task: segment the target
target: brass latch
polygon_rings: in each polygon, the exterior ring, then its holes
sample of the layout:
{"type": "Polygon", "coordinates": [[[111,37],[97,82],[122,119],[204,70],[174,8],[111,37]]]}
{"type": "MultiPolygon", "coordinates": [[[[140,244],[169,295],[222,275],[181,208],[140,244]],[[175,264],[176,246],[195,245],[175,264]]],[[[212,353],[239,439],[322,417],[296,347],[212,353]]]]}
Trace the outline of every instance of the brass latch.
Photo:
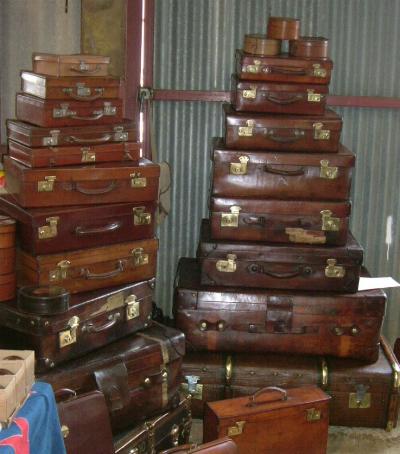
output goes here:
{"type": "Polygon", "coordinates": [[[58,145],[58,139],[60,131],[61,130],[52,130],[48,133],[50,133],[50,137],[44,137],[42,140],[43,147],[44,146],[54,146],[58,145]]]}
{"type": "Polygon", "coordinates": [[[127,141],[129,136],[128,133],[129,132],[125,132],[123,127],[121,126],[117,126],[115,127],[114,128],[114,135],[113,140],[117,142],[126,141],[127,141]]]}
{"type": "Polygon", "coordinates": [[[349,408],[359,408],[361,409],[370,408],[371,404],[371,394],[366,392],[370,386],[366,386],[362,384],[358,384],[360,385],[356,385],[356,392],[353,393],[349,393],[349,399],[348,404],[349,408]]]}
{"type": "Polygon", "coordinates": [[[321,160],[320,163],[321,164],[320,171],[320,177],[326,179],[336,179],[338,175],[338,167],[330,167],[329,165],[329,161],[327,160],[321,160]]]}
{"type": "Polygon", "coordinates": [[[247,174],[247,166],[249,159],[249,157],[245,156],[240,156],[239,159],[239,163],[230,163],[230,174],[237,175],[243,175],[247,174]]]}
{"type": "Polygon", "coordinates": [[[143,248],[137,248],[130,251],[133,256],[133,261],[135,266],[140,266],[147,265],[149,262],[149,254],[145,254],[143,248]]]}
{"type": "Polygon", "coordinates": [[[319,421],[321,418],[321,411],[313,407],[314,408],[307,409],[306,412],[306,418],[308,422],[310,422],[319,421]]]}
{"type": "Polygon", "coordinates": [[[69,104],[67,103],[61,103],[60,106],[60,108],[54,108],[53,111],[53,118],[61,118],[73,116],[78,114],[77,113],[76,111],[69,110],[69,104]]]}
{"type": "Polygon", "coordinates": [[[134,221],[134,225],[137,226],[143,225],[147,225],[151,224],[151,214],[147,212],[145,212],[145,207],[135,207],[134,209],[133,207],[134,221]]]}
{"type": "Polygon", "coordinates": [[[255,86],[251,86],[251,88],[246,90],[243,90],[242,97],[248,99],[256,99],[257,93],[257,89],[255,86]]]}
{"type": "Polygon", "coordinates": [[[59,219],[59,216],[54,216],[56,217],[52,217],[46,218],[46,222],[50,224],[48,225],[42,226],[38,228],[38,238],[41,239],[48,239],[56,237],[58,233],[57,227],[59,219]]]}
{"type": "Polygon", "coordinates": [[[126,319],[129,320],[139,317],[140,313],[140,304],[138,300],[137,302],[137,296],[133,294],[128,296],[125,300],[126,310],[126,319]]]}
{"type": "Polygon", "coordinates": [[[52,281],[67,279],[68,275],[68,269],[71,265],[70,261],[66,260],[64,260],[57,263],[57,269],[55,270],[51,270],[49,274],[49,280],[52,281]]]}
{"type": "Polygon", "coordinates": [[[322,230],[325,231],[339,231],[340,227],[340,218],[336,218],[332,217],[332,211],[328,210],[322,210],[320,213],[322,217],[322,230]]]}
{"type": "Polygon", "coordinates": [[[228,427],[227,437],[237,436],[243,433],[243,430],[246,423],[246,421],[237,421],[236,423],[235,421],[235,426],[228,427]]]}
{"type": "Polygon", "coordinates": [[[68,329],[60,332],[59,335],[59,344],[60,348],[61,348],[65,347],[74,343],[76,343],[77,339],[77,330],[79,326],[80,321],[79,317],[75,316],[68,321],[68,329]]]}
{"type": "Polygon", "coordinates": [[[251,137],[253,134],[253,129],[255,125],[255,121],[250,119],[246,121],[247,126],[240,126],[238,129],[238,135],[244,137],[251,137]]]}
{"type": "Polygon", "coordinates": [[[117,111],[117,108],[110,103],[112,102],[104,102],[104,104],[103,111],[100,111],[97,113],[101,113],[106,116],[115,116],[117,111]]]}
{"type": "Polygon", "coordinates": [[[81,162],[95,162],[96,160],[96,153],[93,151],[91,151],[90,147],[83,147],[81,148],[82,154],[81,162]]]}
{"type": "Polygon", "coordinates": [[[312,89],[307,89],[307,101],[310,102],[321,102],[321,94],[317,93],[312,89]]]}
{"type": "Polygon", "coordinates": [[[221,216],[221,227],[232,227],[237,228],[239,223],[239,215],[241,208],[238,206],[231,206],[230,209],[231,213],[222,213],[221,216]]]}
{"type": "Polygon", "coordinates": [[[61,428],[61,432],[64,439],[68,437],[70,432],[69,427],[65,425],[62,425],[61,428]]]}
{"type": "Polygon", "coordinates": [[[38,181],[38,192],[52,192],[54,188],[54,184],[56,180],[56,176],[45,176],[45,177],[44,181],[38,181]]]}
{"type": "Polygon", "coordinates": [[[245,69],[245,72],[254,73],[258,73],[260,72],[261,62],[260,60],[254,60],[253,65],[247,65],[245,69]]]}
{"type": "Polygon", "coordinates": [[[173,446],[178,446],[179,442],[180,430],[179,426],[176,424],[174,424],[171,429],[170,434],[171,441],[173,446]]]}
{"type": "Polygon", "coordinates": [[[325,269],[325,276],[329,278],[343,278],[345,275],[345,268],[341,266],[337,266],[336,263],[337,263],[336,259],[327,259],[327,265],[325,269]]]}
{"type": "Polygon", "coordinates": [[[141,176],[140,172],[138,172],[130,174],[131,182],[131,187],[134,188],[143,188],[147,186],[147,178],[141,176]]]}
{"type": "Polygon", "coordinates": [[[236,271],[236,260],[237,256],[234,254],[227,254],[227,259],[225,260],[218,260],[216,263],[216,269],[221,272],[224,272],[231,273],[236,271]]]}
{"type": "Polygon", "coordinates": [[[318,63],[312,65],[313,67],[313,75],[316,77],[325,78],[327,74],[326,69],[320,67],[322,66],[318,63]]]}
{"type": "Polygon", "coordinates": [[[314,134],[313,136],[315,140],[329,140],[330,138],[330,130],[321,129],[323,128],[323,123],[318,122],[313,124],[314,134]]]}
{"type": "Polygon", "coordinates": [[[185,394],[189,394],[195,399],[202,400],[203,394],[203,385],[197,382],[201,379],[200,378],[199,376],[193,376],[189,375],[184,377],[187,383],[183,383],[181,384],[181,388],[185,394]]]}

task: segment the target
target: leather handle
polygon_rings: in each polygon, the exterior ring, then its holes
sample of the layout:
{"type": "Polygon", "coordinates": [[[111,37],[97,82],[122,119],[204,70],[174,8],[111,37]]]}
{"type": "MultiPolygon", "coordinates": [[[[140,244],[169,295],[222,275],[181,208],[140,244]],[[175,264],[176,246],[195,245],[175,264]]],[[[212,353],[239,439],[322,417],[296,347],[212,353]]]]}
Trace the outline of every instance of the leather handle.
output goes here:
{"type": "Polygon", "coordinates": [[[100,65],[96,65],[95,68],[92,69],[88,68],[84,68],[72,66],[71,65],[70,70],[81,74],[94,74],[100,71],[101,67],[100,65]]]}
{"type": "Polygon", "coordinates": [[[95,326],[93,322],[88,322],[87,324],[83,325],[82,330],[88,333],[95,333],[93,334],[100,333],[106,331],[111,328],[116,324],[120,317],[120,313],[118,312],[113,314],[112,314],[107,322],[102,325],[98,326],[95,326]]]}
{"type": "Polygon", "coordinates": [[[287,400],[287,391],[279,387],[273,386],[269,386],[271,387],[266,387],[259,390],[251,396],[249,397],[249,401],[247,405],[250,406],[260,405],[269,402],[279,401],[283,401],[287,400]],[[270,393],[271,391],[273,392],[274,391],[279,392],[280,395],[279,398],[273,399],[267,401],[263,401],[259,402],[256,401],[258,397],[264,394],[270,393]]]}
{"type": "Polygon", "coordinates": [[[54,392],[57,402],[60,402],[64,396],[65,397],[67,398],[63,400],[67,400],[69,398],[73,398],[77,397],[77,392],[69,388],[63,388],[58,390],[54,392]]]}
{"type": "Polygon", "coordinates": [[[100,89],[101,91],[95,95],[91,96],[83,96],[75,94],[71,92],[67,92],[67,95],[71,98],[78,101],[93,101],[99,99],[103,96],[103,93],[104,89],[100,89]]]}
{"type": "Polygon", "coordinates": [[[177,452],[180,453],[187,451],[189,452],[197,448],[197,445],[195,444],[186,444],[184,445],[180,445],[164,451],[161,451],[160,454],[172,454],[177,452]]]}
{"type": "Polygon", "coordinates": [[[105,279],[115,277],[124,271],[124,264],[122,260],[119,260],[117,264],[117,268],[116,269],[109,272],[94,274],[96,273],[92,273],[86,268],[82,268],[81,271],[81,276],[88,280],[105,279]]]}
{"type": "Polygon", "coordinates": [[[289,136],[277,134],[275,130],[271,129],[266,131],[266,135],[272,140],[276,142],[283,143],[292,143],[297,141],[303,138],[304,137],[304,133],[302,130],[296,129],[293,130],[293,134],[289,136]]]}
{"type": "Polygon", "coordinates": [[[71,119],[87,121],[92,121],[100,119],[104,116],[104,111],[97,113],[90,116],[84,116],[74,115],[70,115],[70,117],[71,119]]]}
{"type": "Polygon", "coordinates": [[[294,75],[307,75],[307,71],[303,69],[299,69],[295,67],[277,67],[273,66],[269,68],[271,73],[281,74],[294,75]]]}
{"type": "Polygon", "coordinates": [[[293,96],[285,98],[281,98],[269,93],[267,93],[263,95],[267,100],[273,103],[281,105],[286,105],[295,103],[300,101],[304,99],[304,95],[300,94],[297,94],[293,96]]]}
{"type": "Polygon", "coordinates": [[[74,231],[75,235],[80,236],[88,235],[101,234],[113,232],[121,228],[121,222],[117,221],[116,222],[112,222],[104,226],[100,227],[86,228],[82,226],[77,226],[74,231]]]}
{"type": "Polygon", "coordinates": [[[108,186],[101,188],[90,189],[81,187],[79,183],[73,182],[69,185],[65,185],[64,187],[66,190],[75,191],[85,195],[100,195],[109,193],[113,191],[117,186],[117,182],[113,179],[110,184],[108,186]]]}
{"type": "Polygon", "coordinates": [[[287,170],[277,169],[273,167],[268,164],[267,163],[264,167],[264,171],[267,173],[276,174],[286,176],[300,176],[305,174],[305,168],[303,167],[299,167],[298,169],[292,170],[287,170]]]}
{"type": "Polygon", "coordinates": [[[274,278],[283,279],[289,279],[297,277],[301,275],[307,275],[311,274],[312,270],[310,267],[304,267],[298,266],[294,271],[285,273],[281,273],[273,272],[267,269],[265,269],[263,265],[253,264],[248,266],[248,272],[252,274],[264,274],[274,278]]]}
{"type": "Polygon", "coordinates": [[[266,222],[266,221],[265,217],[261,216],[248,216],[242,218],[243,222],[248,225],[254,225],[265,226],[266,222]]]}
{"type": "Polygon", "coordinates": [[[112,134],[107,134],[95,139],[87,139],[74,136],[68,136],[64,139],[68,142],[72,142],[80,144],[95,143],[103,143],[108,142],[112,138],[112,134]]]}

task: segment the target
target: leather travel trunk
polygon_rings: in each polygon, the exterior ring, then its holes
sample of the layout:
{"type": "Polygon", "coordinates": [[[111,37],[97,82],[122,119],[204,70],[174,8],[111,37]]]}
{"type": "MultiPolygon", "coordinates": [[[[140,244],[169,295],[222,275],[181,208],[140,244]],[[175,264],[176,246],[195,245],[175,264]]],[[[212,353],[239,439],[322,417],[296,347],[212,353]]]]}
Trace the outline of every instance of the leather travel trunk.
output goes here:
{"type": "Polygon", "coordinates": [[[231,99],[236,111],[247,112],[258,112],[284,114],[319,115],[323,115],[325,111],[328,92],[328,87],[324,85],[269,83],[261,81],[251,81],[239,80],[236,76],[232,76],[232,95],[231,99]]]}
{"type": "Polygon", "coordinates": [[[32,62],[33,72],[43,74],[57,76],[94,76],[107,76],[110,62],[110,57],[85,54],[69,54],[65,55],[44,53],[33,53],[32,58],[32,62]]]}
{"type": "Polygon", "coordinates": [[[15,297],[16,291],[16,276],[15,272],[16,266],[16,224],[15,220],[3,215],[0,208],[0,302],[9,300],[15,297]]]}
{"type": "Polygon", "coordinates": [[[277,387],[267,387],[259,390],[251,396],[219,401],[206,404],[203,429],[203,440],[207,442],[225,436],[232,437],[237,445],[239,452],[260,454],[269,453],[308,454],[325,454],[327,448],[329,416],[328,406],[330,397],[317,387],[311,385],[287,390],[277,387]]]}
{"type": "Polygon", "coordinates": [[[20,311],[14,301],[0,305],[0,339],[2,344],[9,345],[14,348],[34,350],[36,355],[36,370],[42,372],[72,359],[77,358],[91,351],[104,346],[122,337],[129,335],[147,327],[151,324],[152,300],[155,280],[151,279],[146,281],[79,294],[71,297],[69,310],[63,314],[48,316],[44,316],[25,313],[20,311]]]}
{"type": "Polygon", "coordinates": [[[280,153],[272,151],[237,150],[225,147],[222,139],[214,139],[212,153],[213,167],[212,186],[212,194],[218,197],[275,199],[320,200],[349,200],[352,174],[355,163],[355,156],[344,145],[339,145],[339,152],[335,154],[331,153],[280,153]]]}
{"type": "Polygon", "coordinates": [[[45,255],[33,256],[21,250],[18,251],[18,285],[57,286],[65,288],[71,293],[76,293],[105,288],[112,286],[141,281],[155,277],[158,244],[158,240],[154,238],[99,247],[45,255]]]}
{"type": "Polygon", "coordinates": [[[210,197],[210,213],[211,235],[213,240],[264,241],[293,244],[321,244],[341,246],[346,244],[349,228],[349,219],[351,207],[349,202],[290,201],[275,200],[237,199],[210,197]]]}
{"type": "Polygon", "coordinates": [[[236,112],[228,105],[224,105],[225,117],[225,142],[227,147],[244,150],[251,149],[286,151],[321,152],[334,153],[338,151],[340,137],[342,126],[342,118],[330,109],[326,109],[325,114],[320,116],[296,115],[278,115],[261,113],[241,112],[236,112]]]}
{"type": "Polygon", "coordinates": [[[246,54],[241,50],[236,50],[236,72],[239,78],[245,80],[255,80],[275,82],[292,83],[317,84],[328,85],[330,82],[333,63],[330,59],[318,59],[294,57],[284,54],[277,56],[257,56],[246,54]]]}
{"type": "Polygon", "coordinates": [[[109,125],[89,125],[77,127],[66,127],[61,129],[47,128],[43,128],[20,121],[16,120],[7,120],[7,135],[9,139],[20,143],[29,147],[38,147],[84,145],[104,144],[112,142],[125,142],[137,140],[138,134],[133,122],[129,120],[125,120],[109,125]]]}
{"type": "Polygon", "coordinates": [[[192,423],[191,408],[191,398],[187,395],[179,404],[176,408],[153,419],[146,422],[142,425],[129,431],[121,436],[117,435],[116,440],[114,444],[115,454],[153,453],[181,444],[188,442],[192,423]]]}
{"type": "Polygon", "coordinates": [[[205,444],[200,445],[194,444],[189,444],[182,446],[178,446],[174,448],[164,451],[159,454],[190,454],[194,453],[213,454],[237,454],[238,452],[237,447],[233,440],[227,437],[223,437],[225,438],[218,439],[205,444]]]}
{"type": "Polygon", "coordinates": [[[292,290],[329,291],[345,293],[353,293],[357,291],[363,256],[363,250],[350,233],[346,245],[338,247],[328,247],[324,245],[283,245],[271,243],[257,243],[230,241],[215,241],[211,239],[210,225],[208,220],[203,220],[201,230],[200,241],[197,253],[201,266],[201,283],[208,285],[232,286],[285,289],[292,290]]]}
{"type": "Polygon", "coordinates": [[[55,391],[65,388],[71,389],[79,395],[97,389],[105,395],[114,433],[132,426],[175,407],[179,404],[179,386],[181,378],[181,370],[182,358],[185,352],[184,335],[176,330],[154,323],[154,325],[144,331],[117,341],[76,360],[70,361],[48,373],[39,376],[40,380],[50,383],[55,391]]]}
{"type": "Polygon", "coordinates": [[[59,77],[42,74],[38,74],[27,71],[21,71],[21,88],[22,92],[44,99],[49,99],[72,100],[85,102],[100,99],[106,99],[119,98],[121,95],[121,82],[120,78],[91,76],[59,77]]]}
{"type": "Polygon", "coordinates": [[[104,162],[117,162],[124,161],[137,164],[140,157],[140,144],[135,142],[125,142],[95,145],[54,147],[50,146],[48,147],[32,148],[11,140],[9,140],[8,146],[9,154],[12,158],[29,167],[35,168],[42,167],[54,167],[74,165],[90,164],[104,162]]]}
{"type": "Polygon", "coordinates": [[[56,207],[74,205],[93,205],[126,202],[146,202],[158,200],[158,184],[160,169],[158,165],[142,157],[138,164],[125,162],[96,164],[92,165],[32,169],[7,156],[3,159],[6,173],[6,187],[8,191],[22,207],[56,207]]]}
{"type": "Polygon", "coordinates": [[[83,126],[90,124],[114,124],[121,121],[123,115],[122,100],[118,98],[108,99],[101,99],[93,101],[82,102],[73,100],[66,102],[61,100],[43,99],[29,95],[20,93],[16,95],[16,117],[20,120],[39,126],[46,127],[83,126]]]}
{"type": "Polygon", "coordinates": [[[17,226],[19,245],[22,249],[33,255],[44,254],[49,254],[86,248],[102,247],[105,243],[109,245],[124,242],[153,238],[155,226],[155,203],[149,202],[124,203],[104,205],[62,207],[58,208],[41,208],[25,209],[20,207],[11,196],[3,195],[0,199],[0,211],[7,213],[18,221],[17,226]]]}

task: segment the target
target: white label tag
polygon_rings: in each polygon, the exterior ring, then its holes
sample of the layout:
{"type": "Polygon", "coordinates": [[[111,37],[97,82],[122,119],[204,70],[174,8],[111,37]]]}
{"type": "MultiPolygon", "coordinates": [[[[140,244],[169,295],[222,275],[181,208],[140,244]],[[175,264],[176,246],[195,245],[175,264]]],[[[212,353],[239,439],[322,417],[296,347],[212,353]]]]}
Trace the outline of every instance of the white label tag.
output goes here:
{"type": "Polygon", "coordinates": [[[375,289],[381,289],[385,288],[400,287],[400,284],[391,277],[382,277],[376,278],[364,277],[360,277],[358,291],[370,290],[375,289]]]}

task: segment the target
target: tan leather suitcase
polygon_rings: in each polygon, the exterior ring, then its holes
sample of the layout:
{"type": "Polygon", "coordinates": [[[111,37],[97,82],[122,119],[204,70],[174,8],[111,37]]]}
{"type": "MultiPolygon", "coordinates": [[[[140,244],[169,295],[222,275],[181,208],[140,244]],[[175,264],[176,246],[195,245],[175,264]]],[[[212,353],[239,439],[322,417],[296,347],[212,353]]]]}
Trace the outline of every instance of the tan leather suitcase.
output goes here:
{"type": "Polygon", "coordinates": [[[86,54],[73,54],[65,55],[45,53],[33,53],[32,58],[32,62],[33,72],[48,75],[59,76],[107,76],[110,58],[108,57],[86,54]]]}

